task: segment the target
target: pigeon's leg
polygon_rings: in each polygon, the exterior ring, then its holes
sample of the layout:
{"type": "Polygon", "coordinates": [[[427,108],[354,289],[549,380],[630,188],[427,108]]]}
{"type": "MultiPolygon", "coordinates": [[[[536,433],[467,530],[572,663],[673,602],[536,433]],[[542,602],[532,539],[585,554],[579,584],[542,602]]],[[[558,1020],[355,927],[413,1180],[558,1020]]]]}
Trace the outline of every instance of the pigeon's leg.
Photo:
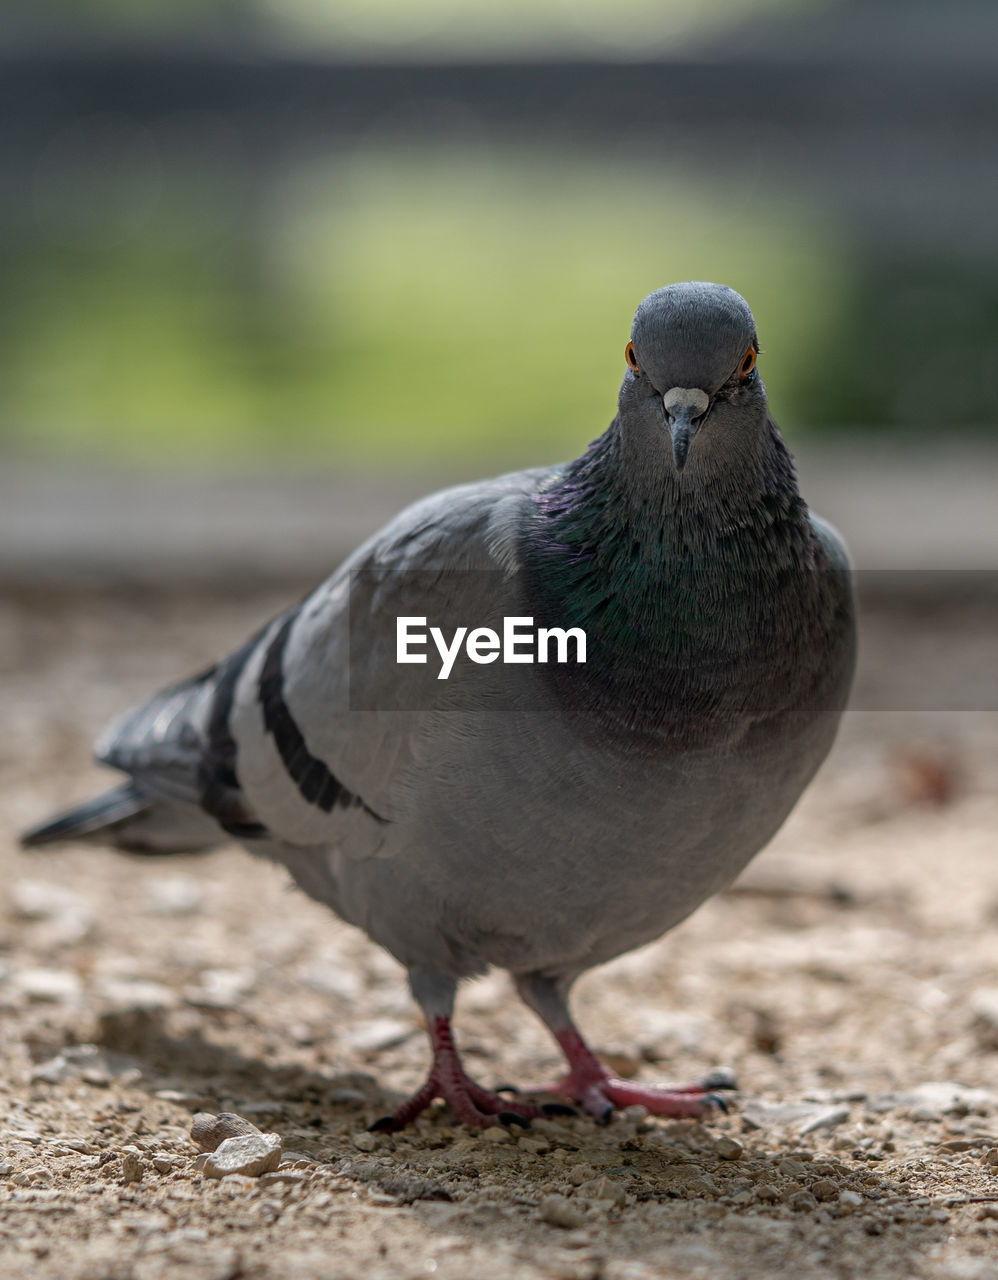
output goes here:
{"type": "Polygon", "coordinates": [[[518,991],[525,1003],[538,1014],[560,1045],[568,1062],[569,1072],[550,1091],[571,1098],[587,1112],[602,1122],[608,1120],[614,1109],[640,1104],[653,1114],[679,1118],[700,1118],[727,1106],[716,1090],[736,1088],[734,1080],[725,1073],[716,1073],[704,1080],[690,1085],[666,1086],[642,1085],[614,1077],[585,1042],[572,1021],[566,998],[575,976],[551,976],[540,972],[515,977],[518,991]]]}
{"type": "Polygon", "coordinates": [[[438,1097],[448,1102],[460,1121],[472,1127],[482,1128],[500,1124],[528,1125],[530,1120],[546,1113],[542,1107],[532,1103],[512,1101],[477,1085],[465,1074],[453,1041],[451,1024],[456,984],[450,977],[413,969],[409,973],[411,989],[425,1016],[433,1054],[433,1063],[426,1083],[394,1112],[376,1121],[370,1128],[376,1131],[395,1131],[407,1125],[438,1097]]]}

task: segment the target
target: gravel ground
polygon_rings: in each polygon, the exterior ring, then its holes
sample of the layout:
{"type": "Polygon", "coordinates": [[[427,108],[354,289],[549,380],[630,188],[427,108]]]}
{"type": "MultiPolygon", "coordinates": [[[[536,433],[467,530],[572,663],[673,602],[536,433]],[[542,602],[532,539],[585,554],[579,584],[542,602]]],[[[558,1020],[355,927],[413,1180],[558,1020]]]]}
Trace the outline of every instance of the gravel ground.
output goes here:
{"type": "MultiPolygon", "coordinates": [[[[700,1126],[625,1114],[603,1129],[581,1118],[536,1123],[529,1133],[469,1133],[439,1110],[400,1135],[369,1135],[364,1127],[422,1079],[427,1049],[398,966],[361,936],[288,887],[284,874],[233,849],[195,859],[137,860],[81,848],[28,856],[15,849],[14,831],[100,784],[87,756],[92,733],[127,702],[224,651],[281,601],[103,593],[43,599],[21,593],[0,603],[0,689],[5,716],[0,779],[0,1272],[8,1279],[120,1280],[333,1277],[710,1277],[998,1277],[998,952],[995,948],[998,710],[976,710],[854,710],[824,771],[784,830],[739,882],[662,941],[586,977],[577,991],[579,1021],[619,1072],[644,1079],[693,1078],[716,1066],[733,1067],[742,1085],[731,1115],[700,1126]],[[271,1173],[210,1178],[189,1135],[194,1112],[234,1112],[283,1140],[282,1164],[271,1173]]],[[[859,706],[915,652],[909,687],[921,689],[940,656],[977,691],[994,624],[923,608],[915,615],[882,610],[868,619],[859,706]]],[[[552,1045],[498,973],[468,986],[459,1007],[458,1032],[470,1069],[484,1082],[545,1080],[558,1066],[552,1045]]]]}

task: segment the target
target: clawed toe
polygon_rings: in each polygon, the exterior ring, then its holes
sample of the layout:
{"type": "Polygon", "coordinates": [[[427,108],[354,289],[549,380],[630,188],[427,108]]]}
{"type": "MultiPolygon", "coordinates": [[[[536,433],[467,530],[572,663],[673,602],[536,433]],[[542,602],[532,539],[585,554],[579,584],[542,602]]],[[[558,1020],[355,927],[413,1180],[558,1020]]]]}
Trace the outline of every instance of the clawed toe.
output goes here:
{"type": "Polygon", "coordinates": [[[643,1106],[650,1114],[677,1119],[705,1119],[719,1112],[728,1114],[729,1104],[719,1091],[735,1089],[735,1082],[729,1073],[715,1073],[695,1085],[671,1086],[646,1085],[613,1077],[605,1072],[595,1078],[590,1074],[579,1076],[570,1074],[552,1091],[571,1098],[587,1114],[600,1123],[607,1123],[615,1109],[625,1109],[632,1106],[643,1106]]]}
{"type": "Polygon", "coordinates": [[[711,1072],[698,1083],[698,1088],[706,1092],[713,1093],[720,1090],[731,1091],[736,1091],[738,1087],[736,1079],[732,1072],[724,1069],[719,1069],[711,1072]]]}
{"type": "Polygon", "coordinates": [[[576,1117],[580,1116],[577,1108],[569,1104],[556,1102],[540,1103],[540,1109],[544,1116],[549,1117],[559,1116],[576,1117]]]}
{"type": "Polygon", "coordinates": [[[402,1129],[429,1106],[435,1098],[440,1098],[449,1104],[458,1121],[472,1128],[478,1129],[502,1125],[529,1128],[532,1120],[545,1114],[535,1103],[510,1100],[479,1086],[462,1073],[452,1070],[448,1072],[433,1073],[422,1088],[393,1112],[374,1121],[369,1127],[369,1132],[392,1132],[402,1129]]]}
{"type": "Polygon", "coordinates": [[[454,1047],[448,1018],[439,1015],[430,1025],[435,1058],[428,1078],[422,1088],[390,1114],[380,1117],[368,1127],[371,1132],[392,1132],[404,1128],[438,1098],[448,1103],[457,1121],[477,1130],[502,1125],[528,1129],[532,1120],[544,1117],[588,1115],[601,1125],[609,1122],[614,1110],[640,1105],[655,1116],[701,1119],[729,1110],[722,1092],[736,1089],[735,1079],[729,1071],[713,1071],[696,1084],[671,1086],[644,1085],[614,1077],[571,1027],[557,1035],[569,1061],[570,1071],[555,1087],[528,1091],[555,1095],[554,1100],[537,1102],[521,1097],[519,1088],[508,1083],[491,1090],[483,1088],[466,1075],[454,1047]]]}
{"type": "Polygon", "coordinates": [[[642,1085],[610,1078],[604,1082],[602,1088],[606,1096],[615,1106],[623,1108],[634,1105],[644,1106],[650,1114],[677,1119],[705,1119],[719,1111],[726,1114],[729,1110],[728,1102],[718,1093],[705,1091],[702,1087],[671,1088],[662,1086],[642,1085]]]}
{"type": "Polygon", "coordinates": [[[531,1128],[531,1122],[529,1118],[512,1111],[503,1111],[496,1114],[495,1119],[501,1124],[525,1128],[531,1128]]]}
{"type": "Polygon", "coordinates": [[[382,1132],[392,1132],[401,1127],[392,1113],[379,1118],[367,1126],[367,1132],[375,1133],[382,1132]]]}
{"type": "MultiPolygon", "coordinates": [[[[455,1087],[427,1086],[393,1113],[381,1117],[368,1126],[369,1132],[392,1132],[404,1127],[436,1096],[448,1101],[460,1122],[474,1128],[485,1128],[498,1124],[527,1129],[534,1118],[577,1117],[583,1112],[600,1124],[608,1124],[615,1110],[637,1105],[645,1107],[652,1115],[675,1118],[705,1119],[718,1112],[729,1114],[729,1103],[717,1090],[735,1089],[734,1079],[726,1073],[714,1073],[699,1084],[672,1088],[638,1084],[608,1076],[580,1087],[569,1078],[547,1092],[572,1097],[576,1105],[557,1101],[539,1103],[515,1101],[500,1095],[500,1090],[488,1091],[468,1080],[455,1087]]],[[[502,1092],[520,1092],[505,1085],[502,1092]]]]}

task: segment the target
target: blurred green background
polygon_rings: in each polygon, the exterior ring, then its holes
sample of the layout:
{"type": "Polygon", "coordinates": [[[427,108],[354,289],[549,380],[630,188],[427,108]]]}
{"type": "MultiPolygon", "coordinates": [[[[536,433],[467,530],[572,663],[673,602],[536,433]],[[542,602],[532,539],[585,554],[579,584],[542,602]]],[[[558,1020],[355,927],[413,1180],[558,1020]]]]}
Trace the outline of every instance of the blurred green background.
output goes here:
{"type": "Polygon", "coordinates": [[[456,0],[96,1],[6,8],[0,50],[0,220],[5,248],[0,301],[0,456],[101,464],[108,459],[221,468],[314,464],[464,470],[548,460],[577,451],[611,419],[633,307],[648,290],[678,278],[720,279],[745,293],[757,316],[774,414],[788,432],[993,431],[998,417],[998,210],[998,29],[993,5],[793,0],[523,0],[501,6],[456,0]]]}

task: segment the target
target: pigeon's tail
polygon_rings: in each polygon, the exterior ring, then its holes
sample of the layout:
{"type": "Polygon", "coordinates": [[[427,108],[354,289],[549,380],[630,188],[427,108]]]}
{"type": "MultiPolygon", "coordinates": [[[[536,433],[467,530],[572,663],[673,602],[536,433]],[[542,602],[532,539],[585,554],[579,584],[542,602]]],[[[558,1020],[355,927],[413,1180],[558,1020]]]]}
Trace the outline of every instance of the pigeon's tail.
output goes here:
{"type": "Polygon", "coordinates": [[[21,838],[22,848],[32,848],[68,841],[94,839],[113,842],[117,830],[149,808],[149,802],[132,783],[124,783],[63,813],[51,820],[24,833],[21,838]]]}
{"type": "Polygon", "coordinates": [[[133,782],[126,782],[24,833],[21,837],[21,846],[27,850],[70,841],[80,841],[110,846],[128,852],[153,855],[204,851],[222,842],[223,837],[217,826],[203,813],[186,805],[172,804],[145,794],[133,782]]]}

